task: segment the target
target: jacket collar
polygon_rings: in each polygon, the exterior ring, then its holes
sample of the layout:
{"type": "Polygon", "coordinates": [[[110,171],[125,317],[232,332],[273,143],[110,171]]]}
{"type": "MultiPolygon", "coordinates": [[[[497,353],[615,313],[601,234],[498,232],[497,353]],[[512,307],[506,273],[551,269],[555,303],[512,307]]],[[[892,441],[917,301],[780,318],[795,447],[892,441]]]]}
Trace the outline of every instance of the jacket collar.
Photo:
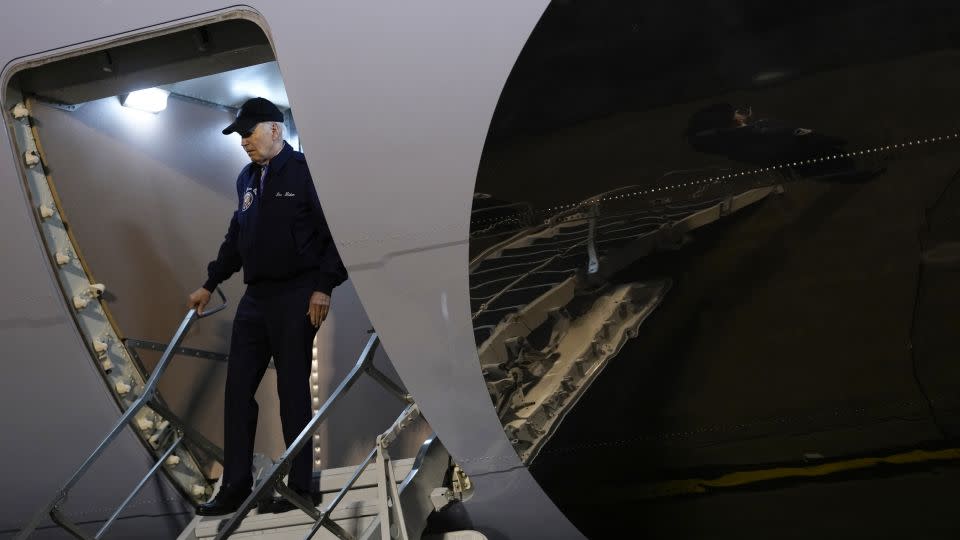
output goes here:
{"type": "MultiPolygon", "coordinates": [[[[266,166],[268,169],[268,175],[272,176],[282,169],[284,165],[294,153],[292,148],[285,140],[283,146],[280,152],[270,160],[266,166]]],[[[251,174],[259,175],[263,167],[255,163],[252,163],[250,168],[251,174]]]]}
{"type": "Polygon", "coordinates": [[[269,171],[274,173],[281,170],[286,162],[292,156],[294,152],[291,146],[284,140],[282,150],[268,162],[269,171]]]}

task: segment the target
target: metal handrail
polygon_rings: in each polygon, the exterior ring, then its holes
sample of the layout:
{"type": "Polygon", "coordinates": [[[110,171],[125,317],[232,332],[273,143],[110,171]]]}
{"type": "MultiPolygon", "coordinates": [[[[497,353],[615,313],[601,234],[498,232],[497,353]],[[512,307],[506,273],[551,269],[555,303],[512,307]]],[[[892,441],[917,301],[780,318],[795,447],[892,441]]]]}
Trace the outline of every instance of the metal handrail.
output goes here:
{"type": "MultiPolygon", "coordinates": [[[[294,505],[316,520],[320,518],[320,514],[311,503],[288,488],[280,481],[291,469],[293,459],[312,439],[314,434],[330,413],[334,405],[338,403],[364,373],[368,372],[372,365],[374,354],[379,344],[379,335],[373,332],[355,365],[293,442],[282,454],[278,460],[270,469],[262,482],[258,483],[227,523],[218,532],[215,540],[222,540],[228,537],[238,529],[243,519],[257,504],[262,497],[275,490],[294,505]]],[[[326,522],[325,526],[340,538],[351,538],[349,534],[333,522],[326,522]]]]}
{"type": "Polygon", "coordinates": [[[103,536],[127,506],[136,496],[158,469],[180,444],[183,440],[183,436],[179,435],[176,439],[160,457],[147,474],[141,480],[120,506],[116,510],[98,531],[94,538],[99,539],[103,536]]]}
{"type": "MultiPolygon", "coordinates": [[[[274,490],[314,520],[314,524],[306,539],[311,538],[323,526],[333,534],[344,540],[350,540],[354,537],[330,518],[334,510],[359,478],[368,465],[379,456],[386,467],[390,459],[384,450],[395,440],[397,434],[408,425],[419,413],[419,409],[408,394],[398,385],[373,365],[373,359],[379,344],[379,336],[373,331],[355,365],[293,442],[283,453],[267,474],[263,481],[258,483],[227,523],[218,530],[217,540],[227,538],[237,530],[245,516],[253,509],[264,495],[274,490]],[[311,502],[281,482],[282,477],[290,471],[293,459],[304,447],[330,413],[331,409],[352,387],[362,374],[367,374],[392,395],[408,405],[391,427],[378,437],[376,446],[356,469],[350,479],[323,511],[319,511],[311,502]]],[[[398,510],[396,486],[390,489],[391,504],[398,510]]]]}
{"type": "Polygon", "coordinates": [[[310,540],[322,527],[326,526],[328,522],[332,523],[330,517],[333,511],[342,500],[348,492],[359,479],[364,471],[375,458],[377,454],[377,449],[375,446],[355,469],[349,480],[344,485],[334,498],[320,514],[319,518],[316,518],[313,525],[303,540],[310,540]]]}
{"type": "MultiPolygon", "coordinates": [[[[186,347],[178,347],[175,352],[179,356],[188,356],[221,362],[227,362],[230,355],[205,350],[186,347]]],[[[148,350],[161,352],[166,350],[168,344],[146,340],[130,338],[125,338],[123,341],[128,348],[133,348],[143,350],[148,350]]]]}
{"type": "Polygon", "coordinates": [[[155,399],[149,403],[149,407],[170,423],[177,432],[182,432],[185,442],[190,443],[203,452],[208,456],[213,458],[216,462],[223,463],[224,459],[223,449],[212,442],[170,410],[161,400],[155,399]]]}
{"type": "MultiPolygon", "coordinates": [[[[92,453],[57,491],[56,495],[50,501],[37,511],[28,523],[16,536],[14,540],[24,540],[33,533],[45,516],[49,515],[59,525],[76,536],[85,540],[92,538],[99,540],[120,513],[133,498],[129,497],[94,537],[90,537],[82,532],[62,514],[61,508],[67,500],[69,492],[107,448],[123,430],[139,410],[154,400],[159,380],[190,328],[196,320],[208,317],[228,307],[226,297],[218,286],[216,290],[223,304],[200,315],[194,307],[190,309],[182,321],[147,382],[141,394],[119,419],[108,434],[92,453]]],[[[141,489],[145,483],[160,467],[154,466],[135,489],[133,495],[141,489]]],[[[178,445],[182,439],[182,433],[174,444],[178,445]]]]}
{"type": "MultiPolygon", "coordinates": [[[[383,469],[392,465],[386,451],[390,444],[395,441],[397,436],[419,413],[419,407],[414,403],[410,403],[387,430],[377,437],[377,442],[361,464],[356,467],[352,475],[329,504],[323,510],[303,540],[311,540],[320,528],[332,523],[331,517],[333,512],[349,491],[359,479],[368,466],[373,462],[375,458],[380,457],[380,476],[387,474],[392,488],[384,485],[389,491],[392,504],[389,505],[401,516],[399,497],[395,480],[392,475],[392,469],[388,471],[383,469]]],[[[381,527],[390,527],[383,523],[383,510],[388,506],[387,501],[381,500],[381,527]]],[[[405,524],[402,528],[405,537],[405,524]]]]}

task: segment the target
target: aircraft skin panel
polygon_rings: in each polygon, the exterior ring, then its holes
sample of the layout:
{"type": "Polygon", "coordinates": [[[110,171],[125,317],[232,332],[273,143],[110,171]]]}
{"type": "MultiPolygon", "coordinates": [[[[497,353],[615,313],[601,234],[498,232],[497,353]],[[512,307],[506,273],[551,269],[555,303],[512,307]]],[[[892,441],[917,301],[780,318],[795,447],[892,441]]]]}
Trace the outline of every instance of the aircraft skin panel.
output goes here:
{"type": "Polygon", "coordinates": [[[471,474],[517,466],[520,462],[503,433],[482,381],[471,329],[466,268],[469,213],[476,174],[489,122],[510,69],[547,2],[495,2],[468,6],[437,2],[420,16],[401,5],[383,4],[375,17],[337,2],[331,17],[318,18],[312,33],[323,36],[322,45],[302,65],[293,63],[283,47],[310,48],[306,32],[290,32],[298,41],[278,44],[280,62],[298,117],[298,126],[312,164],[338,182],[317,185],[335,237],[365,307],[408,388],[418,400],[426,400],[425,416],[446,442],[445,432],[456,432],[461,439],[448,446],[471,474]],[[298,104],[312,101],[304,90],[325,89],[336,99],[322,100],[304,111],[298,104]],[[330,70],[310,69],[319,63],[330,70]]]}
{"type": "MultiPolygon", "coordinates": [[[[6,194],[0,207],[0,226],[4,232],[3,255],[6,262],[0,291],[4,313],[0,318],[0,339],[4,343],[3,370],[0,385],[3,407],[4,444],[0,444],[0,458],[3,464],[3,494],[0,500],[0,532],[17,530],[72,472],[102,439],[119,415],[116,403],[107,392],[60,292],[34,220],[29,213],[25,188],[18,174],[13,150],[0,153],[0,182],[6,194]]],[[[131,487],[150,468],[149,456],[140,442],[128,431],[120,436],[103,461],[90,469],[93,477],[128,479],[124,482],[99,485],[94,482],[81,483],[70,497],[69,516],[109,515],[102,509],[113,501],[122,501],[131,487]]],[[[158,502],[176,512],[185,508],[179,497],[163,480],[161,484],[150,483],[133,504],[156,508],[158,502]]]]}
{"type": "MultiPolygon", "coordinates": [[[[577,538],[581,536],[553,505],[518,460],[494,411],[480,371],[470,320],[467,273],[470,208],[477,170],[489,123],[510,69],[548,2],[544,0],[520,2],[500,1],[455,4],[440,0],[425,0],[414,4],[335,2],[315,3],[254,1],[246,3],[265,17],[326,216],[361,300],[399,374],[448,449],[470,475],[479,475],[488,490],[467,503],[477,527],[510,538],[577,538]]],[[[35,409],[17,433],[5,433],[7,440],[28,441],[31,429],[44,429],[47,440],[35,452],[10,454],[21,462],[5,461],[5,479],[25,475],[14,484],[30,488],[4,497],[17,497],[16,514],[4,504],[3,523],[24,522],[95,444],[119,412],[85,357],[54,374],[38,362],[23,366],[5,399],[14,404],[35,403],[38,387],[58,397],[56,407],[100,403],[85,423],[68,423],[54,410],[35,409]]],[[[4,280],[0,287],[9,316],[20,317],[25,303],[42,319],[55,320],[27,341],[16,327],[0,328],[0,339],[15,345],[4,352],[7,359],[83,357],[88,354],[61,298],[31,217],[25,212],[23,191],[12,152],[0,154],[0,183],[20,193],[3,199],[0,225],[5,225],[4,258],[17,262],[19,279],[4,280]]],[[[0,38],[5,80],[22,58],[63,47],[78,49],[112,40],[109,36],[175,21],[179,24],[228,6],[221,2],[200,0],[161,3],[71,5],[48,1],[7,7],[0,38]]],[[[129,436],[122,449],[124,458],[111,461],[130,465],[131,477],[144,468],[145,449],[129,436]]],[[[106,486],[86,503],[105,508],[119,499],[106,486]]]]}

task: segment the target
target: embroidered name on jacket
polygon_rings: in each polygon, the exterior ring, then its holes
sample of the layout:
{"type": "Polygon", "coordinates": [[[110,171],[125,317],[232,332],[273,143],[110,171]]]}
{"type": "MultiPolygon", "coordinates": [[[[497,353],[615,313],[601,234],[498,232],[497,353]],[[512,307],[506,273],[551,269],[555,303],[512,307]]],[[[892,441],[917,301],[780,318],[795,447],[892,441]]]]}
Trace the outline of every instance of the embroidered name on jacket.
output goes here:
{"type": "Polygon", "coordinates": [[[294,193],[290,192],[280,193],[282,192],[276,192],[275,198],[276,197],[294,197],[295,195],[294,193]]]}

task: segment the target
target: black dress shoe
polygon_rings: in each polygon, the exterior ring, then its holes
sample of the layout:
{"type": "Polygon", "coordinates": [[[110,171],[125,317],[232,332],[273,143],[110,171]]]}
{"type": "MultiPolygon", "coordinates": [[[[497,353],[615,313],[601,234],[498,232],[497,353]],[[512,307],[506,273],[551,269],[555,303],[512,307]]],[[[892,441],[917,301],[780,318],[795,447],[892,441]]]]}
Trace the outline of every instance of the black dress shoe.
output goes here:
{"type": "Polygon", "coordinates": [[[236,511],[251,492],[249,488],[244,490],[240,489],[232,489],[227,486],[222,486],[216,497],[212,500],[198,506],[196,514],[202,516],[216,516],[228,514],[236,511]]]}
{"type": "MultiPolygon", "coordinates": [[[[281,496],[275,496],[268,499],[261,501],[258,507],[258,513],[262,514],[269,513],[277,514],[287,512],[298,508],[291,502],[281,496]]],[[[320,493],[309,493],[297,491],[298,494],[311,501],[314,507],[320,504],[322,497],[320,493]]]]}

